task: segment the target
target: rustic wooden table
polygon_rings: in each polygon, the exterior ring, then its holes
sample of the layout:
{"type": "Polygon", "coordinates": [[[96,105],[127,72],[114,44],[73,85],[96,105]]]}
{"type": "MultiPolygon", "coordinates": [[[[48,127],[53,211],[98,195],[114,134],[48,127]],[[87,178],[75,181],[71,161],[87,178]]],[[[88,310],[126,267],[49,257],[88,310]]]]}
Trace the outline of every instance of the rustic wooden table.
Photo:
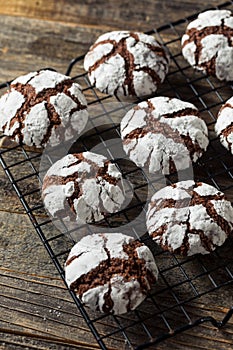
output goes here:
{"type": "MultiPolygon", "coordinates": [[[[10,80],[21,74],[44,67],[52,67],[64,73],[71,59],[86,52],[91,43],[103,32],[116,29],[148,30],[218,4],[220,0],[205,1],[199,0],[179,1],[157,0],[133,1],[121,0],[117,1],[87,0],[74,1],[49,0],[26,1],[16,0],[6,1],[0,0],[0,82],[10,80]]],[[[61,281],[54,266],[34,230],[2,168],[0,167],[0,309],[0,349],[44,349],[97,349],[98,345],[61,281]]],[[[233,320],[230,320],[228,326],[219,332],[209,323],[190,330],[158,345],[156,349],[233,349],[233,320]]],[[[194,318],[200,315],[209,315],[221,320],[229,305],[233,305],[232,291],[228,288],[214,293],[188,305],[189,312],[194,318]]],[[[108,341],[109,349],[124,350],[124,343],[114,338],[108,341]]]]}

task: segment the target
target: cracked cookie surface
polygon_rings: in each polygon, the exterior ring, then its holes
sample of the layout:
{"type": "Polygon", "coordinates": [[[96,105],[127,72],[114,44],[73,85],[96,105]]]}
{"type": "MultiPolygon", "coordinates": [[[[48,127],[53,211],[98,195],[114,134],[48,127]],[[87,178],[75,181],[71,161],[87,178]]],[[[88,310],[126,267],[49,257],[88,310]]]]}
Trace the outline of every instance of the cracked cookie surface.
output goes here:
{"type": "Polygon", "coordinates": [[[119,211],[125,199],[124,189],[122,181],[122,176],[116,165],[107,160],[104,156],[90,152],[85,152],[77,154],[69,154],[59,160],[51,166],[44,177],[42,189],[42,196],[45,207],[52,217],[57,218],[62,218],[65,220],[76,222],[79,224],[96,222],[102,220],[105,215],[119,211]]]}
{"type": "Polygon", "coordinates": [[[86,100],[81,90],[80,85],[76,83],[69,77],[51,70],[40,70],[17,78],[11,83],[9,91],[0,98],[0,128],[6,136],[21,144],[23,143],[29,146],[41,147],[49,143],[54,146],[72,138],[84,129],[88,119],[87,105],[86,100]]]}
{"type": "Polygon", "coordinates": [[[185,256],[190,256],[196,254],[207,254],[215,250],[216,247],[221,246],[232,232],[233,228],[233,208],[230,202],[226,200],[224,194],[212,186],[199,182],[196,183],[190,180],[188,181],[182,181],[166,187],[154,194],[149,205],[146,221],[148,232],[155,242],[159,245],[166,251],[168,251],[185,256]]]}
{"type": "Polygon", "coordinates": [[[159,84],[163,82],[168,71],[169,58],[164,48],[156,41],[154,37],[143,33],[123,31],[115,31],[102,34],[90,48],[84,59],[84,68],[88,73],[90,81],[102,92],[112,95],[139,96],[149,95],[156,91],[159,84]]]}
{"type": "Polygon", "coordinates": [[[209,75],[217,77],[220,80],[233,81],[233,17],[231,11],[227,10],[213,10],[200,13],[196,20],[189,23],[186,32],[183,36],[181,41],[182,47],[182,51],[184,58],[188,61],[190,65],[199,70],[203,71],[209,75]]]}
{"type": "Polygon", "coordinates": [[[233,155],[233,97],[231,97],[221,108],[219,112],[217,117],[217,121],[215,125],[215,130],[220,139],[220,141],[224,147],[230,151],[233,155]]]}
{"type": "Polygon", "coordinates": [[[157,282],[158,274],[158,270],[151,252],[148,247],[129,236],[124,235],[120,233],[106,233],[89,235],[83,238],[72,248],[65,264],[65,275],[66,281],[70,289],[74,291],[83,303],[92,309],[106,313],[122,314],[135,309],[145,298],[153,283],[157,282]]]}
{"type": "Polygon", "coordinates": [[[168,174],[188,168],[191,164],[191,161],[196,162],[206,149],[208,145],[208,131],[205,122],[199,117],[199,113],[197,109],[193,104],[185,102],[175,98],[161,97],[156,97],[140,103],[128,112],[121,121],[121,136],[124,150],[129,157],[137,166],[148,168],[150,173],[155,173],[160,171],[164,174],[168,174]]]}

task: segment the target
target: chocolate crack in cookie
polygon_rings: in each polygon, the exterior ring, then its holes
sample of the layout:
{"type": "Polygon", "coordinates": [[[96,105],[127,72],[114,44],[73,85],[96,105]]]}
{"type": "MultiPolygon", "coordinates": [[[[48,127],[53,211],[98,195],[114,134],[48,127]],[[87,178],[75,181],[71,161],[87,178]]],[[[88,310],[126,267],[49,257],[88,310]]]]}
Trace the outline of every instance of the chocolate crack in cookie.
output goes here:
{"type": "Polygon", "coordinates": [[[118,233],[107,233],[105,234],[95,234],[82,238],[72,249],[65,264],[65,275],[66,281],[70,289],[73,290],[84,304],[92,309],[105,313],[123,314],[135,309],[146,297],[152,285],[157,281],[158,275],[158,270],[151,252],[148,247],[131,237],[118,233]]]}
{"type": "Polygon", "coordinates": [[[215,130],[217,134],[220,138],[220,141],[225,148],[227,148],[233,155],[233,97],[231,97],[221,108],[219,112],[217,117],[217,121],[215,125],[215,130]]]}
{"type": "Polygon", "coordinates": [[[93,223],[102,220],[105,215],[119,211],[125,200],[125,194],[122,179],[122,175],[115,165],[101,155],[89,152],[85,152],[77,154],[69,154],[59,160],[51,166],[44,177],[42,189],[42,196],[45,207],[49,213],[54,218],[58,218],[70,221],[75,221],[79,224],[88,223],[93,223]]]}
{"type": "Polygon", "coordinates": [[[190,256],[196,254],[207,254],[215,250],[216,247],[221,246],[232,232],[233,228],[233,208],[230,202],[226,200],[224,194],[212,186],[199,182],[197,183],[190,181],[182,181],[166,187],[154,194],[148,208],[146,221],[148,232],[155,242],[162,247],[163,250],[168,251],[185,256],[190,256]]]}
{"type": "Polygon", "coordinates": [[[161,170],[163,174],[168,174],[188,168],[190,165],[191,161],[196,162],[206,149],[208,145],[208,131],[205,122],[199,117],[199,113],[197,109],[193,104],[182,101],[175,98],[161,97],[156,97],[140,103],[128,112],[122,120],[121,125],[121,134],[124,150],[129,157],[137,166],[148,168],[150,173],[155,173],[161,170]]]}
{"type": "Polygon", "coordinates": [[[219,79],[229,81],[233,80],[233,17],[230,10],[212,10],[200,13],[196,20],[192,21],[187,27],[186,33],[183,35],[181,43],[182,45],[182,53],[185,58],[193,67],[219,79]]]}
{"type": "Polygon", "coordinates": [[[102,92],[112,95],[139,96],[149,95],[156,91],[159,84],[163,82],[168,71],[169,58],[164,48],[157,42],[153,36],[147,35],[142,33],[123,31],[113,31],[100,36],[95,43],[89,50],[84,59],[84,68],[88,73],[90,81],[102,92]]]}
{"type": "Polygon", "coordinates": [[[4,134],[10,137],[15,141],[19,143],[23,143],[29,146],[41,147],[49,143],[54,146],[70,139],[81,132],[85,128],[88,118],[87,105],[86,100],[81,90],[80,85],[76,83],[69,77],[51,70],[42,70],[19,77],[11,83],[9,91],[0,98],[0,128],[4,134]]]}

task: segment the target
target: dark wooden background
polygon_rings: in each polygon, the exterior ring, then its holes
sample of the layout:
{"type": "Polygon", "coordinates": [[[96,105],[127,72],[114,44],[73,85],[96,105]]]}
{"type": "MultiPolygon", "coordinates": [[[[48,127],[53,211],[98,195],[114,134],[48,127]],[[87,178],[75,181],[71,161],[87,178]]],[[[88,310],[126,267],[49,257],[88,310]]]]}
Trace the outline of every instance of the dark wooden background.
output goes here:
{"type": "MultiPolygon", "coordinates": [[[[72,58],[85,53],[89,46],[101,33],[116,29],[148,30],[218,4],[217,0],[207,1],[199,0],[177,1],[166,0],[162,1],[154,0],[135,1],[119,0],[100,1],[92,0],[26,0],[0,0],[0,82],[12,79],[21,74],[44,67],[52,67],[64,73],[68,63],[72,58]]],[[[41,350],[56,349],[98,349],[96,342],[81,317],[59,278],[57,273],[44,248],[35,233],[30,222],[3,171],[0,166],[0,350],[10,349],[37,349],[41,350]]],[[[228,327],[219,332],[209,324],[200,326],[159,345],[156,349],[219,349],[233,349],[233,321],[231,320],[228,327]]],[[[220,320],[227,310],[222,302],[227,295],[217,293],[210,298],[202,299],[202,303],[194,302],[188,306],[189,312],[195,315],[204,314],[213,316],[220,320]]],[[[125,344],[121,342],[117,346],[114,342],[108,345],[110,349],[123,350],[125,344]]]]}

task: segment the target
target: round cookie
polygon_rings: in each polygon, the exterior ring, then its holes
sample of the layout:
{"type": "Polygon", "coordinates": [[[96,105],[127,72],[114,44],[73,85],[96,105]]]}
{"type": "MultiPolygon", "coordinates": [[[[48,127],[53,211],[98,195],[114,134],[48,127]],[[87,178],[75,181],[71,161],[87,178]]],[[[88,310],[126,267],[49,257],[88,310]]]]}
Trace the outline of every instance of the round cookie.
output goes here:
{"type": "Polygon", "coordinates": [[[201,13],[194,22],[193,20],[187,27],[186,32],[183,36],[181,41],[182,47],[182,52],[184,57],[189,63],[193,67],[219,79],[219,80],[233,81],[233,17],[230,10],[212,10],[201,13]]]}
{"type": "Polygon", "coordinates": [[[33,146],[40,147],[49,142],[52,146],[54,146],[70,139],[75,135],[83,130],[88,120],[87,103],[80,86],[69,77],[51,70],[40,70],[17,78],[11,83],[9,91],[0,98],[0,130],[15,141],[19,143],[23,143],[29,146],[33,146]]]}
{"type": "Polygon", "coordinates": [[[233,230],[233,209],[230,202],[226,200],[224,194],[212,186],[201,182],[197,183],[190,181],[182,181],[166,187],[154,194],[149,205],[146,221],[148,232],[155,242],[167,251],[185,256],[190,256],[196,254],[207,254],[215,250],[215,248],[222,245],[233,230]]]}
{"type": "Polygon", "coordinates": [[[105,313],[123,314],[135,309],[146,297],[153,283],[155,283],[158,277],[158,270],[152,254],[148,247],[128,236],[118,233],[108,233],[104,234],[94,234],[83,238],[72,248],[65,265],[65,278],[69,288],[74,291],[83,303],[92,309],[105,313]]]}
{"type": "Polygon", "coordinates": [[[69,154],[59,160],[51,166],[44,177],[42,189],[42,196],[45,207],[53,218],[62,218],[69,221],[75,221],[79,224],[88,223],[93,223],[102,220],[105,215],[119,211],[125,199],[124,191],[121,174],[115,165],[101,155],[89,152],[85,152],[77,154],[69,154]]]}
{"type": "Polygon", "coordinates": [[[88,73],[90,81],[102,92],[112,95],[139,96],[149,95],[156,91],[159,84],[163,82],[168,71],[169,58],[164,48],[156,41],[154,37],[143,33],[124,31],[115,31],[102,34],[90,48],[84,59],[84,68],[88,73]]]}
{"type": "Polygon", "coordinates": [[[195,163],[206,149],[208,144],[208,131],[205,122],[199,118],[199,113],[196,107],[192,104],[175,98],[163,97],[156,97],[142,102],[137,105],[126,114],[122,120],[121,125],[121,134],[124,150],[129,157],[137,166],[148,168],[150,173],[155,173],[160,170],[164,174],[168,174],[188,168],[191,160],[195,163]]]}
{"type": "Polygon", "coordinates": [[[217,117],[217,121],[215,125],[215,130],[217,134],[220,138],[220,141],[225,148],[227,148],[233,155],[233,97],[231,97],[221,108],[219,112],[217,117]]]}

